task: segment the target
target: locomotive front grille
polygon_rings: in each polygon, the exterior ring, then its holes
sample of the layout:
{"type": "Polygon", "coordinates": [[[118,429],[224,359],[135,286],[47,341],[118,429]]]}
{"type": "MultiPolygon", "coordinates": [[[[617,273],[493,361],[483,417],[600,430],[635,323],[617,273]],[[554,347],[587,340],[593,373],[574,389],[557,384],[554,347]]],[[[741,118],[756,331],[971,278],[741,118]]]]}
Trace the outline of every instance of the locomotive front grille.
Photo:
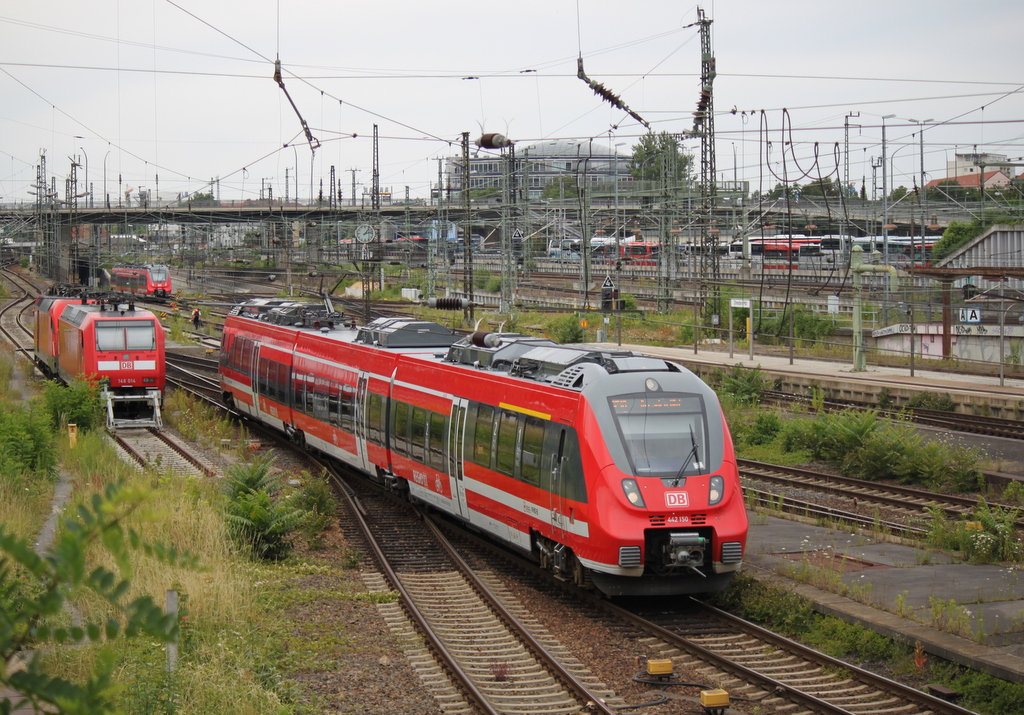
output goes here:
{"type": "Polygon", "coordinates": [[[722,563],[728,564],[731,563],[739,563],[742,559],[742,544],[739,542],[724,542],[722,545],[722,563]]]}
{"type": "Polygon", "coordinates": [[[641,546],[624,546],[619,548],[619,567],[634,567],[642,565],[641,556],[641,546]]]}
{"type": "MultiPolygon", "coordinates": [[[[667,525],[667,515],[655,515],[651,514],[649,518],[650,525],[656,527],[662,527],[667,525]]],[[[707,516],[706,514],[693,514],[688,516],[686,523],[693,525],[705,525],[707,516]]]]}

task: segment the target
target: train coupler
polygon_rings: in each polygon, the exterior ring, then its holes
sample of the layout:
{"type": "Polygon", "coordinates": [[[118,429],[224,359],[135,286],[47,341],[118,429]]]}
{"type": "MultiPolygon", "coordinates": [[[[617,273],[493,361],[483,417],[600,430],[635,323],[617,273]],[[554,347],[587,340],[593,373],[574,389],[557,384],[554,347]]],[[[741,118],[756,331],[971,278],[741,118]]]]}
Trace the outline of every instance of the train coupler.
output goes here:
{"type": "Polygon", "coordinates": [[[119,395],[104,389],[101,393],[107,416],[106,425],[108,430],[115,431],[120,428],[137,428],[152,427],[156,429],[162,429],[161,400],[163,399],[159,390],[148,390],[142,394],[119,395]]]}

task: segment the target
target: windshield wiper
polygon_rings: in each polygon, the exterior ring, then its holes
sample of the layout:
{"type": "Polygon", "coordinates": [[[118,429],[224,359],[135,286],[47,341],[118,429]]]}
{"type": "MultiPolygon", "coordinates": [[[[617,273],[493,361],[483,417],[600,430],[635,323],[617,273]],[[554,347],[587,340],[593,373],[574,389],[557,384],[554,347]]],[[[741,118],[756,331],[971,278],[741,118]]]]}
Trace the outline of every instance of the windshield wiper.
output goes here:
{"type": "Polygon", "coordinates": [[[679,470],[674,478],[672,486],[675,487],[679,486],[679,480],[685,478],[683,473],[685,472],[688,465],[693,458],[695,460],[698,455],[699,447],[695,440],[692,424],[689,429],[691,440],[691,448],[684,458],[679,470]]]}

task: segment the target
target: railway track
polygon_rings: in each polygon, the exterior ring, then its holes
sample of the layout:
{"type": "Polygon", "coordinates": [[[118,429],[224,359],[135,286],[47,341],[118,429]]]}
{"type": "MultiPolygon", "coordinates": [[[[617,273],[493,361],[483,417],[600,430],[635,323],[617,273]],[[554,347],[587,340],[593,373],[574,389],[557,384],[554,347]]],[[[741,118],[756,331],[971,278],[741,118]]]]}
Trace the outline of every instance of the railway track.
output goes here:
{"type": "Polygon", "coordinates": [[[153,428],[136,428],[121,430],[111,434],[111,438],[122,452],[134,463],[141,467],[151,467],[161,472],[169,473],[175,476],[213,476],[215,471],[191,453],[188,448],[169,435],[153,428]]]}
{"type": "Polygon", "coordinates": [[[674,668],[699,672],[701,683],[686,683],[677,674],[659,678],[641,672],[636,675],[657,688],[674,691],[676,687],[704,689],[725,687],[732,698],[775,708],[777,712],[876,715],[899,713],[903,715],[963,715],[971,711],[819,652],[691,598],[637,601],[640,605],[619,605],[597,597],[547,573],[455,525],[445,523],[446,531],[459,531],[458,542],[471,542],[482,555],[483,561],[504,579],[515,582],[521,590],[553,591],[561,596],[553,609],[568,615],[569,609],[583,608],[586,616],[613,631],[625,634],[644,649],[648,661],[670,659],[674,668]]]}
{"type": "Polygon", "coordinates": [[[537,639],[462,559],[427,516],[406,503],[363,489],[357,498],[346,481],[345,495],[387,580],[399,591],[411,619],[418,625],[460,689],[475,707],[489,713],[535,713],[539,715],[576,712],[587,706],[593,712],[616,713],[609,704],[626,704],[599,683],[583,681],[582,665],[564,663],[550,646],[537,639]],[[372,513],[372,518],[362,518],[365,511],[372,513]]]}
{"type": "MultiPolygon", "coordinates": [[[[959,520],[968,515],[983,502],[977,497],[943,494],[899,485],[883,484],[802,468],[768,464],[739,458],[738,465],[745,482],[745,491],[760,504],[772,509],[781,509],[810,516],[843,521],[866,527],[881,526],[896,533],[914,537],[928,530],[922,527],[927,518],[925,510],[930,507],[940,508],[950,519],[959,520]],[[750,481],[796,490],[810,491],[845,500],[851,505],[849,511],[813,503],[751,486],[750,481]],[[879,509],[902,518],[896,521],[894,516],[879,518],[879,509]],[[873,514],[856,513],[857,508],[872,508],[873,514]]],[[[986,501],[986,505],[1017,511],[1017,506],[986,501]]],[[[1016,521],[1017,529],[1024,529],[1024,518],[1016,521]]]]}

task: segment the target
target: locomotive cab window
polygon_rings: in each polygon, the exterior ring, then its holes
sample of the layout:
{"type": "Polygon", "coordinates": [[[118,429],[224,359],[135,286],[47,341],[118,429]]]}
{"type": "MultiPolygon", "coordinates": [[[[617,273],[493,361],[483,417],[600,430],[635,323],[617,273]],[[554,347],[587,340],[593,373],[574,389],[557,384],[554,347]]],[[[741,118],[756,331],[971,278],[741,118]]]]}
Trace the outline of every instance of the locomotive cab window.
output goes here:
{"type": "Polygon", "coordinates": [[[700,394],[666,393],[636,393],[611,396],[609,402],[617,430],[629,462],[629,471],[636,476],[678,477],[706,473],[709,461],[709,444],[704,401],[700,394]]]}
{"type": "Polygon", "coordinates": [[[153,321],[138,321],[115,320],[96,323],[96,346],[98,351],[152,350],[156,349],[155,327],[153,321]]]}

